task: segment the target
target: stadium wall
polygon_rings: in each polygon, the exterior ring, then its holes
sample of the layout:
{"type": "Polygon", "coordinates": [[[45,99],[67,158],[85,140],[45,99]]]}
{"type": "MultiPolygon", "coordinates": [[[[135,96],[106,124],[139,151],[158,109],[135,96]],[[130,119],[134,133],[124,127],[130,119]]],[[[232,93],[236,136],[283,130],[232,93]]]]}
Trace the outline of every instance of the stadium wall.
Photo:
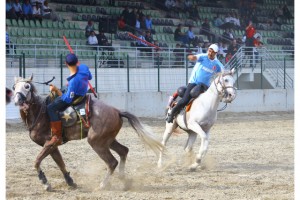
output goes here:
{"type": "MultiPolygon", "coordinates": [[[[236,99],[232,103],[227,105],[227,108],[223,112],[255,112],[278,111],[294,111],[294,89],[266,89],[264,90],[238,90],[236,99]]],[[[99,97],[102,101],[119,109],[128,111],[140,117],[163,117],[165,110],[164,110],[169,97],[172,93],[164,92],[119,92],[121,93],[113,92],[108,93],[98,93],[99,97]]],[[[15,119],[20,118],[18,108],[13,105],[15,104],[11,103],[6,107],[6,119],[15,119]]],[[[219,108],[222,108],[225,104],[220,102],[219,108]]]]}

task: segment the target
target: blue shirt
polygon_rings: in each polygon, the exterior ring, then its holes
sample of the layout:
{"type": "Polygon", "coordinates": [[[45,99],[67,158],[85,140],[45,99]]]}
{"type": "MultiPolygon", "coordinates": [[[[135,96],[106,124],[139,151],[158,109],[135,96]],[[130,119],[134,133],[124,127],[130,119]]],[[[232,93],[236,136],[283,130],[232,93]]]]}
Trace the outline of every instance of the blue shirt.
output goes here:
{"type": "Polygon", "coordinates": [[[152,20],[150,19],[145,19],[146,27],[148,29],[152,29],[152,20]]]}
{"type": "Polygon", "coordinates": [[[23,3],[23,8],[22,6],[23,12],[25,15],[32,14],[33,13],[31,4],[27,3],[29,4],[23,3]]]}
{"type": "Polygon", "coordinates": [[[77,96],[83,96],[87,93],[88,87],[88,80],[92,80],[92,76],[87,65],[82,64],[77,67],[77,71],[75,75],[70,76],[67,78],[68,82],[68,88],[67,90],[61,97],[62,100],[67,103],[71,103],[72,102],[74,97],[77,96]]]}
{"type": "Polygon", "coordinates": [[[10,40],[9,35],[6,31],[6,43],[10,43],[10,40]]]}
{"type": "Polygon", "coordinates": [[[202,83],[209,87],[210,85],[211,77],[215,74],[223,71],[224,69],[224,67],[222,63],[216,58],[214,60],[210,60],[208,57],[208,54],[197,54],[197,62],[194,67],[191,74],[189,81],[189,83],[193,83],[198,84],[202,83]]]}

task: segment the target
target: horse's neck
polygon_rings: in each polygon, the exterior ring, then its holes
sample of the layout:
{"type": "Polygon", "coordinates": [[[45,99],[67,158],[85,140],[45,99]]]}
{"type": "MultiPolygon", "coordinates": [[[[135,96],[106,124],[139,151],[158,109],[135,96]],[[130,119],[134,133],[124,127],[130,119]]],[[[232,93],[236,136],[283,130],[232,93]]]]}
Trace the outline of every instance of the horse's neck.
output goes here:
{"type": "MultiPolygon", "coordinates": [[[[218,93],[218,91],[214,83],[212,83],[206,92],[200,95],[201,98],[198,98],[195,100],[198,104],[201,101],[205,101],[205,102],[204,106],[208,107],[211,110],[217,110],[219,103],[221,99],[218,93]]],[[[203,102],[201,102],[202,105],[203,102]]]]}

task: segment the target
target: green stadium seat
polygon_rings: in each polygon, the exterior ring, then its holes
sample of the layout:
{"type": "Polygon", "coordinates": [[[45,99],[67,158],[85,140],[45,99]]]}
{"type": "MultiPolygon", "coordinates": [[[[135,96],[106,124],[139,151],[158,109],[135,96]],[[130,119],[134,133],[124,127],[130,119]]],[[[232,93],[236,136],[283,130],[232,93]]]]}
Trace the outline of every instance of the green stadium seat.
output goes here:
{"type": "Polygon", "coordinates": [[[10,34],[12,36],[17,36],[18,34],[17,29],[15,28],[11,28],[10,31],[9,35],[10,34]]]}
{"type": "Polygon", "coordinates": [[[43,20],[41,24],[41,27],[44,28],[48,28],[47,23],[47,21],[43,20]]]}
{"type": "Polygon", "coordinates": [[[18,21],[18,26],[20,27],[24,27],[24,24],[22,20],[20,18],[18,21]]]}
{"type": "Polygon", "coordinates": [[[22,28],[18,28],[17,31],[17,36],[22,37],[23,37],[24,33],[24,29],[22,28]]]}
{"type": "Polygon", "coordinates": [[[38,20],[36,20],[36,26],[37,28],[41,28],[42,26],[40,21],[38,20]]]}
{"type": "Polygon", "coordinates": [[[24,27],[24,32],[23,36],[26,37],[30,37],[30,33],[29,30],[31,29],[25,28],[24,27]]]}
{"type": "Polygon", "coordinates": [[[40,29],[36,29],[35,31],[36,37],[42,37],[42,30],[40,29]]]}
{"type": "Polygon", "coordinates": [[[35,37],[35,29],[30,29],[29,32],[30,37],[35,37]]]}
{"type": "Polygon", "coordinates": [[[47,27],[52,29],[53,27],[53,22],[51,20],[47,20],[47,27]]]}
{"type": "Polygon", "coordinates": [[[58,38],[59,36],[59,31],[57,29],[53,29],[52,31],[52,35],[54,38],[58,38]]]}
{"type": "MultiPolygon", "coordinates": [[[[47,34],[48,31],[46,29],[42,29],[41,31],[41,35],[43,38],[47,38],[48,37],[47,34]]],[[[50,32],[50,31],[49,30],[49,32],[50,32]]]]}
{"type": "Polygon", "coordinates": [[[65,28],[63,23],[61,22],[58,23],[58,28],[61,30],[65,28]]]}
{"type": "MultiPolygon", "coordinates": [[[[46,29],[46,34],[48,38],[52,38],[53,36],[53,30],[52,29],[48,29],[47,31],[46,29]]],[[[49,39],[49,41],[50,41],[50,40],[49,39]]]]}
{"type": "Polygon", "coordinates": [[[33,20],[29,20],[30,26],[32,28],[36,28],[36,25],[34,21],[33,20]]]}
{"type": "Polygon", "coordinates": [[[16,19],[12,19],[11,22],[12,22],[12,26],[18,26],[18,23],[16,19]]]}
{"type": "Polygon", "coordinates": [[[12,24],[10,19],[6,19],[6,24],[7,26],[11,26],[12,24]]]}

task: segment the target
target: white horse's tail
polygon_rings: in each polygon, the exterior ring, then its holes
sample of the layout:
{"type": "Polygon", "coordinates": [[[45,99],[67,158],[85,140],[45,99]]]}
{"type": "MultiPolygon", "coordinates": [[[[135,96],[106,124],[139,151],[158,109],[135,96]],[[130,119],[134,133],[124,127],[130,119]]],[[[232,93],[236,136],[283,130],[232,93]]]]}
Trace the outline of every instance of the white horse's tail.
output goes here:
{"type": "Polygon", "coordinates": [[[155,134],[146,129],[139,120],[136,116],[128,112],[121,112],[118,114],[122,117],[123,117],[127,118],[130,124],[134,129],[143,142],[154,151],[155,154],[158,155],[164,150],[164,146],[157,140],[155,134]]]}

